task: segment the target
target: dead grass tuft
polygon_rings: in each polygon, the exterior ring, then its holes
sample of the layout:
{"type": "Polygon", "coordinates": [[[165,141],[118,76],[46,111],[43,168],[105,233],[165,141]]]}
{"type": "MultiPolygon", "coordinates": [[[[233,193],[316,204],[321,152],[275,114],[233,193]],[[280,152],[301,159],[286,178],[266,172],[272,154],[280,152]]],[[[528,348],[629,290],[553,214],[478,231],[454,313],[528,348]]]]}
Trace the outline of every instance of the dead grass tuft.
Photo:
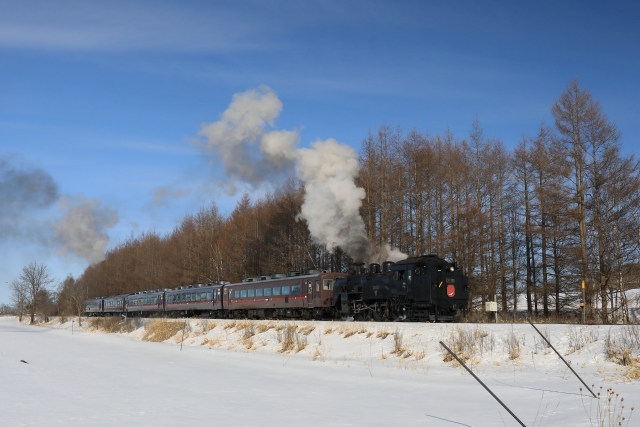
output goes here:
{"type": "Polygon", "coordinates": [[[288,352],[294,349],[296,345],[296,335],[297,325],[290,324],[283,329],[277,329],[277,339],[281,344],[281,348],[277,351],[280,353],[288,352]]]}
{"type": "Polygon", "coordinates": [[[324,360],[324,356],[321,351],[319,345],[315,345],[314,348],[312,355],[312,360],[315,360],[313,361],[320,359],[320,360],[324,360]]]}
{"type": "Polygon", "coordinates": [[[426,355],[426,351],[425,349],[421,349],[413,354],[416,361],[417,360],[422,360],[426,355]]]}
{"type": "Polygon", "coordinates": [[[129,319],[125,320],[120,317],[106,317],[104,318],[92,318],[88,320],[89,328],[107,333],[131,332],[141,326],[139,319],[129,319]]]}
{"type": "Polygon", "coordinates": [[[275,327],[275,324],[271,321],[260,321],[262,322],[258,322],[257,327],[256,326],[258,333],[263,333],[275,327]]]}
{"type": "Polygon", "coordinates": [[[363,334],[368,332],[368,330],[365,325],[353,325],[345,324],[340,326],[338,330],[339,334],[343,334],[345,339],[346,338],[347,338],[357,334],[363,334]]]}
{"type": "Polygon", "coordinates": [[[236,327],[236,320],[232,320],[228,322],[223,326],[223,328],[224,330],[233,329],[236,327]]]}
{"type": "Polygon", "coordinates": [[[214,337],[216,338],[206,338],[202,341],[201,345],[204,346],[206,345],[210,347],[216,346],[220,345],[221,341],[222,340],[218,337],[214,337]]]}
{"type": "Polygon", "coordinates": [[[316,326],[308,324],[310,325],[300,326],[298,332],[306,336],[307,336],[316,329],[315,328],[315,327],[316,326]]]}
{"type": "Polygon", "coordinates": [[[212,330],[216,328],[217,324],[215,321],[208,320],[204,320],[201,325],[203,334],[206,334],[212,330]]]}
{"type": "Polygon", "coordinates": [[[307,344],[307,335],[300,333],[295,333],[295,349],[296,353],[301,351],[306,348],[307,344]]]}
{"type": "Polygon", "coordinates": [[[377,338],[386,339],[391,333],[391,332],[385,329],[379,329],[376,335],[377,338]]]}
{"type": "Polygon", "coordinates": [[[521,349],[520,345],[520,341],[513,331],[510,331],[505,341],[505,349],[508,355],[509,360],[517,360],[520,356],[521,349]]]}
{"type": "MultiPolygon", "coordinates": [[[[452,350],[463,363],[465,363],[474,356],[476,351],[477,341],[481,335],[466,327],[454,327],[446,341],[447,346],[452,350]]],[[[443,360],[446,362],[451,362],[458,366],[457,362],[449,352],[445,352],[443,360]]]]}
{"type": "Polygon", "coordinates": [[[151,322],[145,326],[145,333],[141,340],[155,342],[162,342],[171,338],[184,329],[186,335],[189,328],[185,326],[185,322],[181,321],[172,321],[164,319],[159,319],[151,322]]]}
{"type": "Polygon", "coordinates": [[[636,356],[640,348],[640,327],[637,325],[627,325],[620,328],[617,336],[613,332],[613,328],[610,328],[604,340],[603,346],[606,359],[623,366],[636,366],[636,370],[640,368],[640,357],[636,356]]]}
{"type": "Polygon", "coordinates": [[[403,333],[397,329],[396,330],[393,335],[394,339],[394,348],[390,353],[395,354],[399,357],[400,357],[407,351],[403,343],[403,333]]]}

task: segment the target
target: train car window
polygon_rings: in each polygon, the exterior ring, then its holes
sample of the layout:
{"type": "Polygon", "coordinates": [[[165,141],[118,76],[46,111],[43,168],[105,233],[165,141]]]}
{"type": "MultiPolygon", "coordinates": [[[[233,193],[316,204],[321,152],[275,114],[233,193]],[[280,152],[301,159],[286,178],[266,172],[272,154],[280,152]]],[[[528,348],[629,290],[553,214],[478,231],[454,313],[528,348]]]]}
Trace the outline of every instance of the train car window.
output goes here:
{"type": "Polygon", "coordinates": [[[197,302],[201,302],[203,299],[201,297],[201,293],[200,295],[199,293],[194,295],[196,303],[197,302]]]}
{"type": "Polygon", "coordinates": [[[247,296],[247,290],[246,289],[239,291],[242,293],[240,294],[241,298],[246,298],[247,296]]]}
{"type": "Polygon", "coordinates": [[[261,289],[257,289],[255,290],[256,296],[257,297],[262,297],[263,290],[261,289]]]}
{"type": "Polygon", "coordinates": [[[280,287],[274,287],[273,289],[272,287],[273,295],[274,296],[279,296],[280,294],[280,287]]]}
{"type": "Polygon", "coordinates": [[[300,285],[292,285],[291,288],[291,295],[299,295],[301,294],[301,290],[300,285]]]}
{"type": "Polygon", "coordinates": [[[192,295],[190,294],[186,294],[186,302],[191,302],[192,300],[192,295]]]}
{"type": "Polygon", "coordinates": [[[403,270],[399,270],[394,272],[393,277],[394,280],[399,281],[403,280],[405,271],[403,270]]]}
{"type": "Polygon", "coordinates": [[[413,274],[412,270],[407,270],[406,275],[406,279],[408,283],[411,283],[412,281],[412,272],[413,274]]]}
{"type": "Polygon", "coordinates": [[[333,290],[333,280],[329,279],[324,279],[323,282],[323,289],[326,290],[333,290]]]}
{"type": "Polygon", "coordinates": [[[316,280],[315,283],[316,292],[318,292],[320,290],[319,287],[319,280],[316,280]]]}
{"type": "Polygon", "coordinates": [[[180,297],[180,302],[186,302],[186,296],[185,294],[181,294],[180,297]]]}
{"type": "Polygon", "coordinates": [[[240,292],[238,291],[234,291],[234,298],[237,298],[235,299],[239,298],[240,292]]]}
{"type": "Polygon", "coordinates": [[[271,288],[265,288],[264,291],[264,296],[267,297],[271,296],[271,288]]]}
{"type": "Polygon", "coordinates": [[[282,289],[282,295],[290,295],[290,286],[283,286],[282,289]]]}
{"type": "Polygon", "coordinates": [[[255,290],[253,289],[249,289],[248,292],[248,296],[249,298],[253,298],[255,295],[255,290]]]}

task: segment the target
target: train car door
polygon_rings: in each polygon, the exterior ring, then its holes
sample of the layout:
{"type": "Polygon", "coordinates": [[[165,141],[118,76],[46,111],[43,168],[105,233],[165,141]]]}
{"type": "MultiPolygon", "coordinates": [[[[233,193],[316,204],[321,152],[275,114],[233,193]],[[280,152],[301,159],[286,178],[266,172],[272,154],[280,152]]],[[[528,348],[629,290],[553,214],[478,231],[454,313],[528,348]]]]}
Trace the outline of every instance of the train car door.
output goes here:
{"type": "Polygon", "coordinates": [[[318,279],[315,279],[312,285],[313,289],[314,305],[316,307],[322,307],[322,280],[318,279]]]}
{"type": "Polygon", "coordinates": [[[314,306],[314,300],[313,285],[312,280],[306,280],[304,283],[305,290],[307,298],[307,307],[309,308],[313,308],[314,306]]]}

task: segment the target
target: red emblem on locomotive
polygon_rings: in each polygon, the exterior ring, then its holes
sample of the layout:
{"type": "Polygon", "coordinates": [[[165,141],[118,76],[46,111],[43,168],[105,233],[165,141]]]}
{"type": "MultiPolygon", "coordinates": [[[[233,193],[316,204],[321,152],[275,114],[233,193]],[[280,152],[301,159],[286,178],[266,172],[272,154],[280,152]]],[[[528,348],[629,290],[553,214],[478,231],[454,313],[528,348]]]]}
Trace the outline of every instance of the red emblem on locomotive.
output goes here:
{"type": "Polygon", "coordinates": [[[447,296],[451,298],[455,296],[455,286],[452,284],[448,284],[447,287],[447,296]]]}

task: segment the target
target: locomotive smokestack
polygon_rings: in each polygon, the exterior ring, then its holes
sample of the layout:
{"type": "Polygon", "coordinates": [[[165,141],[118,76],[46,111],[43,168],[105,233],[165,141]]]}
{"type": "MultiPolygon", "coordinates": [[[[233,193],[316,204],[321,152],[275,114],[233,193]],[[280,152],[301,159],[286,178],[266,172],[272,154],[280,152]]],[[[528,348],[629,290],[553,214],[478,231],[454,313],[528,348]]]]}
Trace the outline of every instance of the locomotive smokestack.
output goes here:
{"type": "Polygon", "coordinates": [[[374,263],[373,263],[369,265],[369,270],[370,274],[380,274],[381,272],[381,268],[380,264],[374,263]]]}
{"type": "Polygon", "coordinates": [[[366,272],[365,263],[363,262],[355,262],[351,265],[353,265],[353,269],[356,275],[357,274],[365,274],[366,272]]]}

